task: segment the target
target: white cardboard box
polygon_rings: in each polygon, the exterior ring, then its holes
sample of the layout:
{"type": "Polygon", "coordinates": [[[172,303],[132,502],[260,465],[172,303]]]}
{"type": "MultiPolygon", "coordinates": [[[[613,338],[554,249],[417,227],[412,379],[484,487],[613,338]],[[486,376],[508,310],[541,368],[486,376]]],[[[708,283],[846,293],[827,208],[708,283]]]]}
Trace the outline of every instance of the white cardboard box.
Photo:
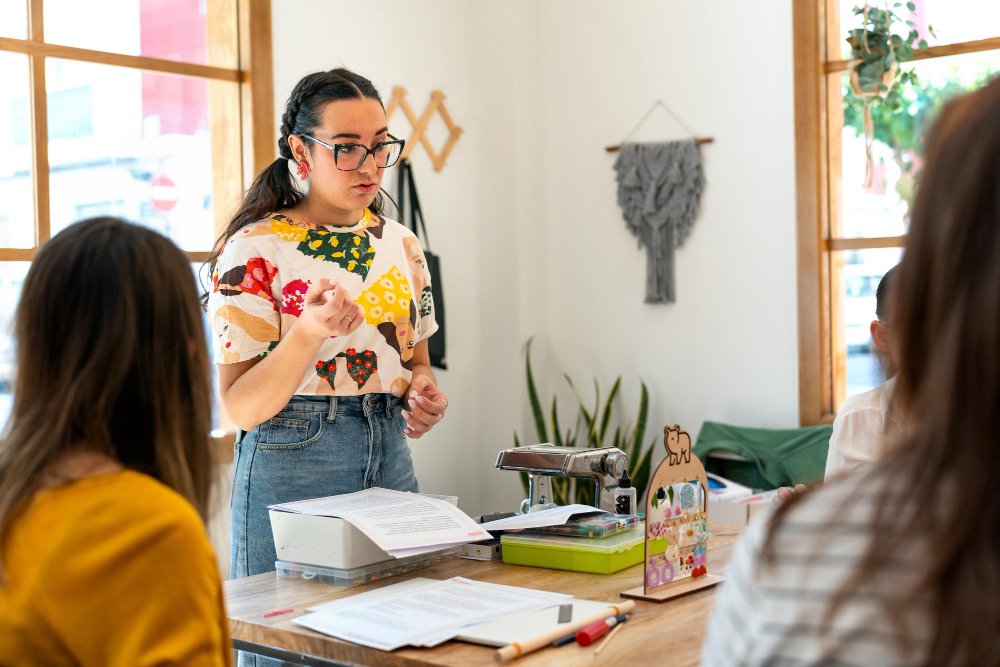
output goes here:
{"type": "MultiPolygon", "coordinates": [[[[269,510],[271,528],[278,560],[339,569],[351,569],[393,559],[391,555],[380,548],[362,532],[349,522],[339,518],[307,515],[281,511],[269,510]]],[[[457,497],[423,494],[435,498],[443,499],[457,506],[457,497]]]]}
{"type": "Polygon", "coordinates": [[[708,515],[710,523],[746,525],[755,514],[770,507],[773,503],[773,497],[776,491],[768,491],[755,494],[752,489],[727,479],[711,473],[707,473],[710,480],[722,486],[722,488],[709,488],[708,501],[708,515]]]}

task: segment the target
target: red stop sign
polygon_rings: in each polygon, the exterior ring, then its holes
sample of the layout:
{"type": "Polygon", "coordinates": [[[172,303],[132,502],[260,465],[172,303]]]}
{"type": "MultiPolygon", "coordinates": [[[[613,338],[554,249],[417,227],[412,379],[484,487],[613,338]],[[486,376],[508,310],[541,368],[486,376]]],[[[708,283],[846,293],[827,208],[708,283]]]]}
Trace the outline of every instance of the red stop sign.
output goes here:
{"type": "Polygon", "coordinates": [[[153,177],[150,181],[150,199],[153,206],[157,210],[163,212],[167,212],[174,208],[177,202],[178,196],[178,190],[176,184],[167,176],[160,174],[153,177]]]}

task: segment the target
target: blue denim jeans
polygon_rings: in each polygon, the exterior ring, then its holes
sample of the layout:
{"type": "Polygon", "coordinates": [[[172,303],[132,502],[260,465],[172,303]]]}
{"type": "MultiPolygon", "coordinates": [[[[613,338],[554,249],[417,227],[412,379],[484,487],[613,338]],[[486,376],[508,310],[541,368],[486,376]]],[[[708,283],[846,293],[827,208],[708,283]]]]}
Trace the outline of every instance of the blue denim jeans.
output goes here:
{"type": "MultiPolygon", "coordinates": [[[[382,393],[348,397],[296,396],[273,418],[240,435],[235,445],[233,489],[231,503],[231,578],[242,577],[275,570],[276,555],[267,508],[273,504],[354,492],[375,486],[403,491],[419,491],[404,431],[401,399],[382,393]]],[[[240,651],[237,665],[258,667],[293,664],[240,651]]]]}
{"type": "Polygon", "coordinates": [[[401,399],[384,393],[359,396],[294,396],[278,414],[242,435],[235,445],[231,535],[231,576],[235,578],[273,571],[276,557],[267,507],[273,504],[354,492],[373,487],[417,492],[418,487],[408,446],[403,431],[406,425],[401,413],[401,399]]]}

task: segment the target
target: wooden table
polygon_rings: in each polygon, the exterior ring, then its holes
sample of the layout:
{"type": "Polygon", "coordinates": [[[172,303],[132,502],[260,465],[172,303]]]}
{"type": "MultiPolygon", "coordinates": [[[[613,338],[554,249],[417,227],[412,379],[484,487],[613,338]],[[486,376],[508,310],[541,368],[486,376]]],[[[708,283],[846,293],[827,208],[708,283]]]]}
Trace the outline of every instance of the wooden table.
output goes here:
{"type": "MultiPolygon", "coordinates": [[[[290,623],[292,619],[307,612],[306,607],[417,576],[440,579],[462,576],[486,582],[520,586],[570,594],[582,598],[612,602],[620,599],[619,592],[641,584],[643,575],[641,564],[611,575],[599,575],[508,565],[498,561],[486,562],[458,559],[427,569],[363,586],[345,587],[288,577],[278,577],[274,572],[227,581],[224,588],[234,647],[309,665],[380,665],[391,667],[493,665],[493,648],[451,640],[434,648],[402,648],[390,653],[338,640],[290,623]],[[264,619],[263,614],[273,609],[294,607],[295,612],[264,619]]],[[[597,659],[608,664],[643,664],[698,665],[715,588],[662,603],[638,601],[629,621],[597,659]]],[[[594,646],[583,648],[574,643],[563,647],[538,650],[511,664],[523,667],[573,665],[592,660],[594,646]]],[[[739,532],[735,526],[714,526],[709,545],[710,572],[719,574],[729,559],[731,549],[739,532]]]]}

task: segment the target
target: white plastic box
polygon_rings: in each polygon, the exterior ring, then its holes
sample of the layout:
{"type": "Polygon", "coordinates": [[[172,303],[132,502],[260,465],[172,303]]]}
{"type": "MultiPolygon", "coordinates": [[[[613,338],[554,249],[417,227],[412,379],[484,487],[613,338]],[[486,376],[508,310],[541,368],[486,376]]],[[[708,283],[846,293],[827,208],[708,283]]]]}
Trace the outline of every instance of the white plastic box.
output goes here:
{"type": "Polygon", "coordinates": [[[752,489],[712,473],[706,473],[710,480],[710,487],[708,497],[708,515],[710,523],[745,525],[760,511],[767,509],[772,505],[774,490],[755,494],[752,489]]]}
{"type": "MultiPolygon", "coordinates": [[[[362,532],[350,523],[340,518],[316,516],[269,510],[270,520],[278,561],[346,570],[363,567],[384,561],[396,560],[392,556],[380,548],[362,532]]],[[[429,497],[442,499],[457,506],[457,497],[425,494],[429,497]]]]}

